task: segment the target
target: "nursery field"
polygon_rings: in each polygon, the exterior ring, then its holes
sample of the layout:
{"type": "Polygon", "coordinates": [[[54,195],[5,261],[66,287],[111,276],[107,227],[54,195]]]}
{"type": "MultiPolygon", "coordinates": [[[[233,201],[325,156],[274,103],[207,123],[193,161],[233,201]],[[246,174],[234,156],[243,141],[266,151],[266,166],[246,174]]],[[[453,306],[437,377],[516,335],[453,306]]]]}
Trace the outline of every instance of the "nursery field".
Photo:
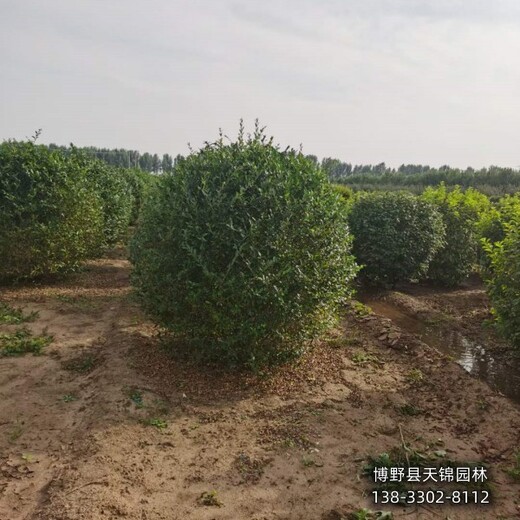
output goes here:
{"type": "MultiPolygon", "coordinates": [[[[2,287],[2,302],[24,311],[25,327],[35,336],[53,337],[38,355],[0,358],[0,518],[62,520],[95,519],[318,519],[377,518],[362,509],[391,511],[396,519],[514,519],[520,515],[517,449],[520,444],[520,410],[516,404],[464,370],[453,358],[425,344],[410,324],[418,323],[466,336],[500,351],[502,343],[493,330],[480,325],[489,314],[487,296],[477,280],[452,289],[438,289],[423,285],[359,294],[359,298],[385,313],[393,309],[395,322],[354,302],[343,309],[340,324],[296,363],[268,369],[259,375],[206,368],[174,360],[163,347],[161,336],[133,299],[129,283],[130,265],[123,249],[116,249],[100,259],[88,261],[83,271],[59,280],[2,287]],[[363,473],[364,467],[383,453],[397,454],[404,450],[409,457],[484,463],[489,469],[492,504],[485,506],[451,505],[374,506],[370,493],[373,484],[363,473]]],[[[2,324],[0,333],[7,334],[20,325],[2,324]]]]}

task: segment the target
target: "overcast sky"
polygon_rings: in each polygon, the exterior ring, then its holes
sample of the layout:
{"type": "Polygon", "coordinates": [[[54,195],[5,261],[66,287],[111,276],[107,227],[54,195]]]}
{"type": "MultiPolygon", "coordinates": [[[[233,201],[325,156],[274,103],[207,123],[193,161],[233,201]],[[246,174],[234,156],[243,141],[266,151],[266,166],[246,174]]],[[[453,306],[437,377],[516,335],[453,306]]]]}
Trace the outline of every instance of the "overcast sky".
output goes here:
{"type": "Polygon", "coordinates": [[[520,0],[33,0],[0,0],[0,138],[23,138],[42,128],[42,142],[127,148],[160,153],[187,153],[189,141],[195,148],[217,136],[219,127],[235,136],[241,116],[250,129],[256,117],[282,145],[303,146],[304,153],[337,157],[352,163],[416,163],[461,166],[520,166],[520,0]]]}

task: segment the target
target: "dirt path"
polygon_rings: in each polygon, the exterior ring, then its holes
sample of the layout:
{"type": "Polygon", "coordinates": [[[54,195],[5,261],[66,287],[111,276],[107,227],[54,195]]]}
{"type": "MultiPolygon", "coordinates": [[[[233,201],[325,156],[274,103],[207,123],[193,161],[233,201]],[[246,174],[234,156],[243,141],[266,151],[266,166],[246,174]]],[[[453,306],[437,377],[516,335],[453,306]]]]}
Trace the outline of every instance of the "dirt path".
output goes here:
{"type": "Polygon", "coordinates": [[[39,317],[28,325],[36,334],[46,328],[55,338],[43,355],[0,359],[0,519],[166,519],[316,519],[340,520],[363,507],[376,510],[369,496],[370,482],[360,475],[366,456],[388,452],[405,442],[423,454],[442,449],[454,460],[487,462],[493,475],[493,505],[486,507],[390,507],[396,518],[449,518],[454,519],[519,518],[519,485],[503,471],[512,466],[519,441],[520,412],[517,406],[463,372],[460,367],[380,317],[347,310],[342,326],[298,365],[265,377],[231,375],[210,369],[198,369],[175,362],[161,347],[155,331],[132,302],[128,284],[129,264],[120,257],[91,262],[87,271],[61,283],[2,290],[1,299],[39,312],[39,317]]]}

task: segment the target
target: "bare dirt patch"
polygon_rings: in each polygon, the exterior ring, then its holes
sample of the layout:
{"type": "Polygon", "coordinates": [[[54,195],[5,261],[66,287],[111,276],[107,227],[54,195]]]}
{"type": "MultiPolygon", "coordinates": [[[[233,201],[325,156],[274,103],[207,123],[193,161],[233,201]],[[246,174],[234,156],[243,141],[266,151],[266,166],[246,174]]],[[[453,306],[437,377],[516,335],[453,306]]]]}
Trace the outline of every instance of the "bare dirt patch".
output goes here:
{"type": "MultiPolygon", "coordinates": [[[[140,519],[340,519],[361,508],[376,509],[367,493],[371,484],[360,474],[369,454],[375,456],[401,444],[403,434],[407,443],[421,450],[442,449],[456,460],[483,461],[492,467],[494,504],[488,507],[393,508],[394,518],[520,518],[517,505],[520,486],[504,471],[513,466],[515,451],[519,445],[520,412],[517,406],[465,372],[453,362],[389,320],[347,309],[341,326],[297,364],[261,375],[231,374],[208,367],[197,367],[174,360],[129,295],[129,265],[120,255],[90,263],[87,271],[59,282],[2,289],[0,298],[40,314],[28,325],[35,333],[46,329],[55,339],[40,355],[0,359],[0,519],[92,520],[117,518],[140,519]]],[[[459,297],[449,301],[432,291],[430,296],[440,312],[459,320],[459,297]]]]}

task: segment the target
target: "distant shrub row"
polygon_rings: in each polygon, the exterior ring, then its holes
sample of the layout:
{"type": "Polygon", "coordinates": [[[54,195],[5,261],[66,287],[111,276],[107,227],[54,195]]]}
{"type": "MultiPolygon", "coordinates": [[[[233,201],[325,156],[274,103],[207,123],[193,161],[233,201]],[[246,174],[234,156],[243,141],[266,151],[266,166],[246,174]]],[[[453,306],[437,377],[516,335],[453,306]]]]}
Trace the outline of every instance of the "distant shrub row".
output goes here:
{"type": "Polygon", "coordinates": [[[448,190],[442,185],[436,188],[427,188],[420,197],[404,192],[381,192],[359,193],[346,199],[350,207],[349,219],[354,238],[353,249],[355,258],[362,266],[361,276],[370,284],[388,286],[401,282],[425,279],[447,286],[454,286],[464,281],[470,273],[479,267],[488,287],[488,291],[499,328],[516,346],[520,346],[520,195],[506,195],[493,206],[486,196],[473,189],[463,191],[458,187],[448,190]]]}
{"type": "Polygon", "coordinates": [[[437,188],[428,188],[420,197],[404,192],[374,192],[357,194],[351,201],[350,222],[354,238],[354,256],[363,265],[362,276],[371,284],[391,286],[399,282],[427,279],[449,286],[458,284],[465,279],[476,265],[479,248],[479,222],[492,207],[487,197],[472,189],[463,192],[458,188],[449,191],[442,185],[437,188]]]}
{"type": "Polygon", "coordinates": [[[140,221],[130,249],[134,265],[133,282],[144,308],[160,324],[174,333],[194,358],[256,369],[266,364],[282,362],[301,353],[310,340],[337,318],[338,310],[350,294],[352,282],[361,264],[361,276],[370,284],[386,286],[423,279],[450,286],[461,283],[479,264],[484,273],[497,320],[504,333],[520,346],[520,197],[505,197],[493,206],[486,196],[473,189],[427,188],[420,196],[402,192],[355,193],[345,186],[331,185],[318,164],[294,150],[281,151],[258,127],[254,135],[246,138],[242,131],[236,142],[225,143],[222,139],[177,162],[174,170],[157,178],[141,171],[118,169],[91,158],[76,149],[54,150],[28,142],[3,142],[0,150],[0,280],[14,280],[70,271],[127,237],[129,225],[140,221]]]}
{"type": "Polygon", "coordinates": [[[130,221],[135,220],[145,186],[144,173],[116,169],[72,149],[65,153],[61,151],[50,151],[47,147],[28,142],[7,141],[0,144],[0,259],[0,280],[14,280],[70,271],[76,268],[86,259],[98,255],[104,250],[126,237],[130,221]]]}

